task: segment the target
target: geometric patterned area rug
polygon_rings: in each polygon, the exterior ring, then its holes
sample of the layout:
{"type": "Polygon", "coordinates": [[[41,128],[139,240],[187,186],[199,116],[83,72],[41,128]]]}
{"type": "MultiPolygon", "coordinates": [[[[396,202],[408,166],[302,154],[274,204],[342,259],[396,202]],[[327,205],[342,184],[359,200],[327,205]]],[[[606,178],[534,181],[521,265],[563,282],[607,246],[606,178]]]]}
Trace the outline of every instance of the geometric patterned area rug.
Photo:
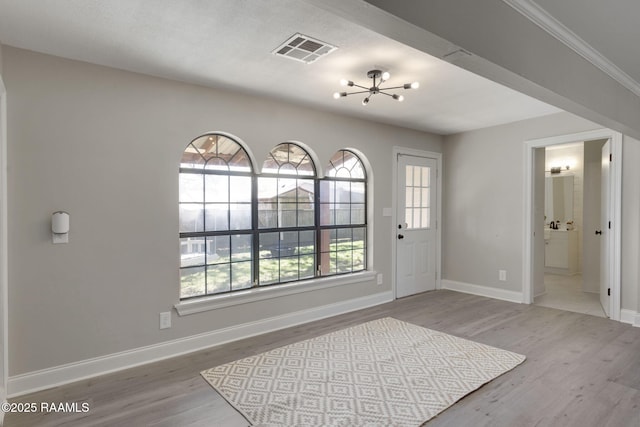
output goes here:
{"type": "Polygon", "coordinates": [[[526,357],[521,355],[414,325],[388,317],[334,332],[212,368],[202,372],[202,376],[253,425],[306,426],[419,426],[479,387],[522,363],[526,357]]]}

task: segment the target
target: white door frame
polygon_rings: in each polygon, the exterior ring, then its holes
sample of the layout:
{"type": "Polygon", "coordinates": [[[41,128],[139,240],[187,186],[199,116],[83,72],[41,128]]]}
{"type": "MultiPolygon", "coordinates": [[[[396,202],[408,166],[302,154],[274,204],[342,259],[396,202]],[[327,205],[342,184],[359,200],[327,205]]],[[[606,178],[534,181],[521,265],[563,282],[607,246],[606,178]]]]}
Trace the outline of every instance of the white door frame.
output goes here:
{"type": "Polygon", "coordinates": [[[620,321],[621,291],[621,205],[622,169],[621,165],[622,153],[622,134],[610,129],[600,129],[591,131],[524,141],[524,184],[523,193],[524,197],[523,276],[523,303],[532,304],[534,299],[532,281],[532,259],[534,239],[533,209],[534,153],[535,149],[556,145],[602,139],[609,139],[614,161],[611,166],[611,197],[612,229],[610,234],[611,244],[610,271],[611,293],[612,306],[610,316],[612,320],[620,321]]]}
{"type": "Polygon", "coordinates": [[[442,190],[442,153],[421,150],[403,147],[393,146],[392,174],[392,205],[391,210],[392,222],[391,226],[392,270],[391,278],[392,282],[392,290],[394,299],[397,299],[396,287],[397,267],[396,263],[397,249],[396,229],[397,225],[397,160],[399,155],[405,155],[435,159],[437,164],[436,187],[436,269],[436,289],[441,289],[441,235],[442,190]]]}
{"type": "Polygon", "coordinates": [[[7,214],[7,112],[6,87],[0,74],[0,338],[2,345],[2,354],[0,394],[0,401],[4,402],[7,398],[8,368],[8,237],[7,214]]]}

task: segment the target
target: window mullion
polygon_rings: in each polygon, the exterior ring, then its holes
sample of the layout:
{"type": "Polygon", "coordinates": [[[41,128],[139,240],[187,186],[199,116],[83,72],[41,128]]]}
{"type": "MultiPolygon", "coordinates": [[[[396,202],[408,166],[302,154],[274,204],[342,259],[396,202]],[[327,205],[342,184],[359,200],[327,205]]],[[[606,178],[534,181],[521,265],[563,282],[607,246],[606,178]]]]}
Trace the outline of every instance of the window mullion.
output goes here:
{"type": "Polygon", "coordinates": [[[252,186],[251,190],[252,194],[251,199],[252,225],[252,237],[253,273],[253,286],[258,285],[260,280],[259,259],[259,220],[258,216],[259,212],[258,205],[258,177],[254,174],[252,177],[252,186]]]}
{"type": "Polygon", "coordinates": [[[315,178],[314,183],[314,225],[316,237],[315,241],[316,241],[315,255],[314,276],[317,277],[321,276],[321,237],[322,239],[320,228],[320,190],[321,186],[320,183],[320,179],[315,178]]]}
{"type": "MultiPolygon", "coordinates": [[[[201,175],[202,181],[202,187],[203,191],[202,198],[202,205],[203,213],[202,211],[203,230],[206,234],[207,227],[206,217],[207,218],[206,212],[207,208],[206,199],[206,179],[204,174],[201,175]]],[[[207,239],[206,235],[202,237],[204,241],[204,281],[205,287],[204,292],[206,296],[208,293],[208,275],[207,248],[207,239]]]]}

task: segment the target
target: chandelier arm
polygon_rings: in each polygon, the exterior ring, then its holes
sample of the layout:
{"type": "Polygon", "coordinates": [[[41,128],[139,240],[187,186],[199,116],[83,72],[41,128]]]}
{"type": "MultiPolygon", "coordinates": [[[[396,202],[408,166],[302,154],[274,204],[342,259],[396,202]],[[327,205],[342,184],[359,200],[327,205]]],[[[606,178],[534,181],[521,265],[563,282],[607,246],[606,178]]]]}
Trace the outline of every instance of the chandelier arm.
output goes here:
{"type": "Polygon", "coordinates": [[[366,87],[353,83],[355,84],[351,85],[359,88],[364,89],[368,91],[369,89],[370,88],[366,87]]]}
{"type": "Polygon", "coordinates": [[[402,86],[391,87],[379,88],[379,90],[384,90],[401,89],[407,89],[403,86],[405,85],[400,85],[402,86]]]}
{"type": "Polygon", "coordinates": [[[392,97],[396,94],[391,94],[381,91],[380,91],[378,93],[382,94],[392,97]]]}
{"type": "Polygon", "coordinates": [[[352,92],[345,93],[348,95],[346,96],[351,95],[365,93],[369,93],[370,91],[371,90],[364,88],[367,90],[352,92]]]}

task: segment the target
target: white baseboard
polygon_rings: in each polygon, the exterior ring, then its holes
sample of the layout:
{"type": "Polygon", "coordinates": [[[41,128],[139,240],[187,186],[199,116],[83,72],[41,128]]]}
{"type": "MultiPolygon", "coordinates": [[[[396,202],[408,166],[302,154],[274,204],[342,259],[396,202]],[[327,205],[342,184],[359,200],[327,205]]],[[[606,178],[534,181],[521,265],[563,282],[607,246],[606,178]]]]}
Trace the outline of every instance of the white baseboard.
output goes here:
{"type": "Polygon", "coordinates": [[[630,324],[635,327],[640,327],[640,313],[636,312],[632,310],[625,309],[621,309],[620,314],[620,322],[630,324]]]}
{"type": "Polygon", "coordinates": [[[511,291],[479,285],[442,279],[441,282],[441,288],[444,289],[486,297],[512,302],[519,303],[523,303],[523,296],[522,292],[511,291]]]}
{"type": "Polygon", "coordinates": [[[297,325],[386,303],[394,300],[393,291],[385,292],[310,309],[273,317],[259,321],[246,323],[201,334],[126,351],[9,377],[8,384],[8,397],[14,397],[49,388],[157,361],[185,354],[234,341],[297,325]]]}

